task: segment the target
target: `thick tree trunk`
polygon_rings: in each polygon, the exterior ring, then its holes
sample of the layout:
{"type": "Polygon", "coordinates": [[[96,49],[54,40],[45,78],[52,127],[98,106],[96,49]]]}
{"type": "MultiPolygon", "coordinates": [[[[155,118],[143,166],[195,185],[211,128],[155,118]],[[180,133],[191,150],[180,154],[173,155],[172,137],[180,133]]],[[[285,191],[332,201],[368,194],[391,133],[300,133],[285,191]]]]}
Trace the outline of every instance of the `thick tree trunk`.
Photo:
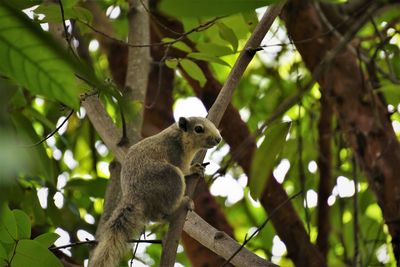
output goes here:
{"type": "MultiPolygon", "coordinates": [[[[323,72],[318,81],[325,92],[337,115],[339,124],[348,143],[369,180],[369,184],[376,196],[392,238],[393,249],[397,262],[399,262],[400,252],[400,179],[398,167],[400,160],[400,146],[392,127],[387,109],[385,105],[372,89],[368,81],[361,73],[357,61],[357,57],[346,48],[337,55],[328,69],[323,72]]],[[[290,2],[286,9],[285,19],[288,32],[294,41],[296,46],[308,68],[313,71],[326,53],[338,45],[339,41],[334,35],[327,35],[315,9],[309,1],[297,0],[290,2]],[[310,42],[295,42],[311,38],[310,42]]]]}

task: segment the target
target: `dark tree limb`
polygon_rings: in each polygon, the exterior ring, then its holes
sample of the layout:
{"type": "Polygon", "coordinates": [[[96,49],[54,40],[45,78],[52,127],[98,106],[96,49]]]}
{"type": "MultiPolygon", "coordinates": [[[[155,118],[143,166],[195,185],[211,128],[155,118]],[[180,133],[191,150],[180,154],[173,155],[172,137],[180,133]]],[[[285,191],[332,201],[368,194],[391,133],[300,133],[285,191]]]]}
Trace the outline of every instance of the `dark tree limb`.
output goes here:
{"type": "MultiPolygon", "coordinates": [[[[369,180],[369,184],[377,197],[378,203],[382,210],[384,219],[388,226],[391,235],[394,254],[398,263],[400,259],[400,180],[398,174],[398,162],[400,162],[400,146],[391,124],[386,107],[373,91],[369,84],[365,82],[360,74],[356,56],[345,47],[335,58],[329,70],[324,72],[317,79],[321,86],[328,96],[334,111],[338,117],[338,121],[348,143],[369,180]],[[329,85],[328,81],[333,81],[329,85]]],[[[288,31],[293,39],[308,68],[313,71],[322,57],[338,44],[339,40],[334,36],[327,37],[317,41],[313,41],[306,44],[296,43],[296,40],[300,40],[307,36],[320,34],[322,27],[314,8],[310,5],[309,1],[293,1],[288,8],[285,18],[288,31]]],[[[370,1],[370,5],[379,5],[379,1],[370,1]]],[[[364,13],[370,12],[368,6],[364,13]]]]}

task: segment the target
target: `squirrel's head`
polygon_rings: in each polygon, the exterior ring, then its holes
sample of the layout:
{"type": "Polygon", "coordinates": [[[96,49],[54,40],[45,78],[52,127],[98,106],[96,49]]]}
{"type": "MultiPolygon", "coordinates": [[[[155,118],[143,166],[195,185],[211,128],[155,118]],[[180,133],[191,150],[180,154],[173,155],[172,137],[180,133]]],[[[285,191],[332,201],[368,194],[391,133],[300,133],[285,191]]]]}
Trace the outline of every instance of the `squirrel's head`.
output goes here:
{"type": "Polygon", "coordinates": [[[220,142],[222,138],[218,130],[212,122],[205,118],[199,117],[187,117],[189,118],[180,117],[178,123],[178,128],[182,131],[183,135],[183,140],[186,145],[190,145],[198,149],[205,148],[205,149],[214,147],[220,142]]]}

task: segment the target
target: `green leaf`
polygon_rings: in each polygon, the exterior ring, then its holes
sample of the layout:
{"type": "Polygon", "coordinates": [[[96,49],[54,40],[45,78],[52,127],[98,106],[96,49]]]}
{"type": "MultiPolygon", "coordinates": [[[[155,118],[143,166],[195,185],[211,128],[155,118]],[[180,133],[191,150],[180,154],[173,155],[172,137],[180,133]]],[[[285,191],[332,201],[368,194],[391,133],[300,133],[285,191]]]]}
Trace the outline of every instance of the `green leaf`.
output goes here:
{"type": "Polygon", "coordinates": [[[12,211],[16,220],[17,226],[17,234],[18,240],[25,239],[30,239],[31,233],[31,227],[30,220],[27,214],[21,210],[17,210],[17,209],[12,211]]]}
{"type": "Polygon", "coordinates": [[[39,4],[42,3],[42,0],[12,0],[14,1],[10,1],[13,7],[14,7],[21,10],[34,6],[39,4]]]}
{"type": "Polygon", "coordinates": [[[242,12],[241,14],[250,32],[253,32],[255,28],[258,23],[258,19],[257,14],[255,11],[250,11],[246,12],[242,12]]]}
{"type": "Polygon", "coordinates": [[[12,212],[6,203],[3,203],[0,208],[0,240],[4,243],[14,243],[17,238],[17,225],[16,220],[12,212]]]}
{"type": "Polygon", "coordinates": [[[275,163],[275,159],[282,149],[285,142],[286,137],[290,127],[290,123],[280,123],[278,124],[274,124],[268,127],[265,134],[265,138],[263,142],[256,152],[253,159],[251,167],[250,177],[250,181],[249,183],[251,196],[255,199],[259,199],[261,196],[265,187],[267,181],[275,163]]]}
{"type": "Polygon", "coordinates": [[[176,40],[171,38],[164,38],[163,37],[162,42],[168,43],[169,42],[175,42],[171,46],[180,50],[188,53],[192,52],[192,49],[188,45],[181,41],[177,41],[176,43],[176,40]]]}
{"type": "Polygon", "coordinates": [[[383,217],[382,218],[382,213],[381,209],[378,204],[374,203],[370,205],[369,205],[366,210],[365,213],[366,216],[377,221],[377,222],[381,222],[383,217]]]}
{"type": "Polygon", "coordinates": [[[0,266],[4,266],[4,262],[8,259],[6,250],[5,249],[1,243],[0,244],[0,266]]]}
{"type": "MultiPolygon", "coordinates": [[[[55,183],[54,179],[56,178],[53,162],[48,156],[43,145],[39,145],[32,149],[20,149],[19,153],[21,158],[25,159],[30,158],[30,162],[23,161],[29,165],[23,167],[31,168],[31,173],[37,174],[37,175],[45,178],[45,179],[53,184],[55,183]]],[[[12,117],[13,122],[17,132],[20,138],[24,145],[36,143],[37,141],[41,139],[36,133],[33,128],[31,123],[28,118],[24,116],[20,113],[14,113],[12,117]]]]}
{"type": "Polygon", "coordinates": [[[218,23],[219,30],[219,34],[221,38],[225,40],[231,44],[234,52],[236,52],[238,47],[238,40],[233,30],[225,25],[224,23],[218,23]]]}
{"type": "Polygon", "coordinates": [[[219,56],[223,56],[233,54],[233,51],[229,47],[216,44],[212,43],[204,43],[198,42],[200,43],[197,43],[196,47],[200,52],[212,55],[219,57],[219,56]]]}
{"type": "Polygon", "coordinates": [[[63,7],[66,8],[74,6],[78,3],[79,0],[62,0],[63,7]]]}
{"type": "Polygon", "coordinates": [[[176,59],[167,59],[165,62],[166,66],[169,68],[174,69],[176,68],[178,64],[178,60],[176,59]]]}
{"type": "Polygon", "coordinates": [[[103,178],[89,179],[83,179],[76,178],[69,180],[65,187],[65,189],[70,190],[78,190],[83,194],[94,197],[99,198],[103,198],[104,196],[108,180],[108,179],[103,178]]]}
{"type": "Polygon", "coordinates": [[[37,236],[34,240],[38,242],[43,246],[47,248],[51,246],[59,237],[59,235],[55,233],[47,232],[49,233],[40,234],[42,235],[37,236]]]}
{"type": "Polygon", "coordinates": [[[160,10],[171,16],[186,17],[214,16],[228,15],[230,14],[252,10],[264,6],[278,2],[278,0],[210,0],[193,0],[189,2],[184,0],[163,0],[160,4],[160,10]]]}
{"type": "Polygon", "coordinates": [[[36,23],[31,20],[22,12],[14,9],[4,0],[0,0],[0,72],[16,81],[34,94],[40,94],[59,101],[71,107],[78,108],[79,104],[79,95],[80,91],[75,78],[74,72],[94,85],[99,86],[100,83],[90,68],[84,62],[79,62],[73,57],[65,51],[63,47],[51,37],[49,33],[43,31],[36,23]]]}
{"type": "Polygon", "coordinates": [[[192,50],[189,46],[184,43],[180,41],[176,42],[171,46],[174,47],[180,50],[188,53],[192,52],[192,50]]]}
{"type": "Polygon", "coordinates": [[[187,59],[182,59],[180,62],[180,64],[185,72],[187,72],[188,75],[199,82],[201,87],[203,87],[204,86],[206,82],[206,78],[203,73],[199,66],[192,61],[187,59]]]}
{"type": "Polygon", "coordinates": [[[400,78],[400,49],[398,46],[398,45],[389,44],[385,46],[386,50],[391,52],[392,55],[389,59],[393,69],[394,74],[395,74],[398,79],[400,78]]]}
{"type": "MultiPolygon", "coordinates": [[[[45,15],[44,19],[39,22],[61,23],[62,19],[62,16],[59,4],[55,4],[51,3],[50,4],[46,3],[41,5],[33,11],[36,14],[41,14],[45,15]]],[[[64,19],[77,19],[89,23],[91,22],[93,18],[92,13],[88,9],[81,7],[77,6],[73,6],[67,7],[65,5],[63,6],[64,12],[64,19]]]]}
{"type": "Polygon", "coordinates": [[[382,86],[378,90],[384,93],[386,101],[390,104],[397,106],[400,102],[400,90],[399,86],[394,84],[390,82],[382,81],[382,86]]]}
{"type": "Polygon", "coordinates": [[[47,266],[58,267],[62,267],[62,265],[58,258],[39,242],[34,240],[20,240],[17,245],[15,253],[11,263],[11,267],[21,267],[25,266],[34,267],[42,267],[47,266]]]}
{"type": "Polygon", "coordinates": [[[213,62],[219,64],[229,67],[231,67],[226,61],[222,60],[219,58],[215,56],[203,53],[195,52],[187,55],[187,56],[191,58],[205,61],[209,62],[213,62]]]}
{"type": "Polygon", "coordinates": [[[47,223],[46,219],[48,219],[45,213],[45,211],[41,206],[38,198],[37,191],[38,190],[26,190],[24,187],[23,192],[24,194],[22,199],[21,197],[20,208],[25,212],[27,213],[31,220],[31,224],[34,225],[43,225],[47,223]]]}

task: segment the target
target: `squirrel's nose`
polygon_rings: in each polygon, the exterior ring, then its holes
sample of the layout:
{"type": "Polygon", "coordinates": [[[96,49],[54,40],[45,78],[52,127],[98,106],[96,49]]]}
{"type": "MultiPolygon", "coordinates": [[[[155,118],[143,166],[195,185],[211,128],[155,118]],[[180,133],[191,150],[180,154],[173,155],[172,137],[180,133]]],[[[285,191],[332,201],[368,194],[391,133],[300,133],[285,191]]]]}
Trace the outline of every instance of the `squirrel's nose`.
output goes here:
{"type": "Polygon", "coordinates": [[[215,141],[217,144],[221,141],[221,137],[217,137],[216,136],[215,141]]]}

